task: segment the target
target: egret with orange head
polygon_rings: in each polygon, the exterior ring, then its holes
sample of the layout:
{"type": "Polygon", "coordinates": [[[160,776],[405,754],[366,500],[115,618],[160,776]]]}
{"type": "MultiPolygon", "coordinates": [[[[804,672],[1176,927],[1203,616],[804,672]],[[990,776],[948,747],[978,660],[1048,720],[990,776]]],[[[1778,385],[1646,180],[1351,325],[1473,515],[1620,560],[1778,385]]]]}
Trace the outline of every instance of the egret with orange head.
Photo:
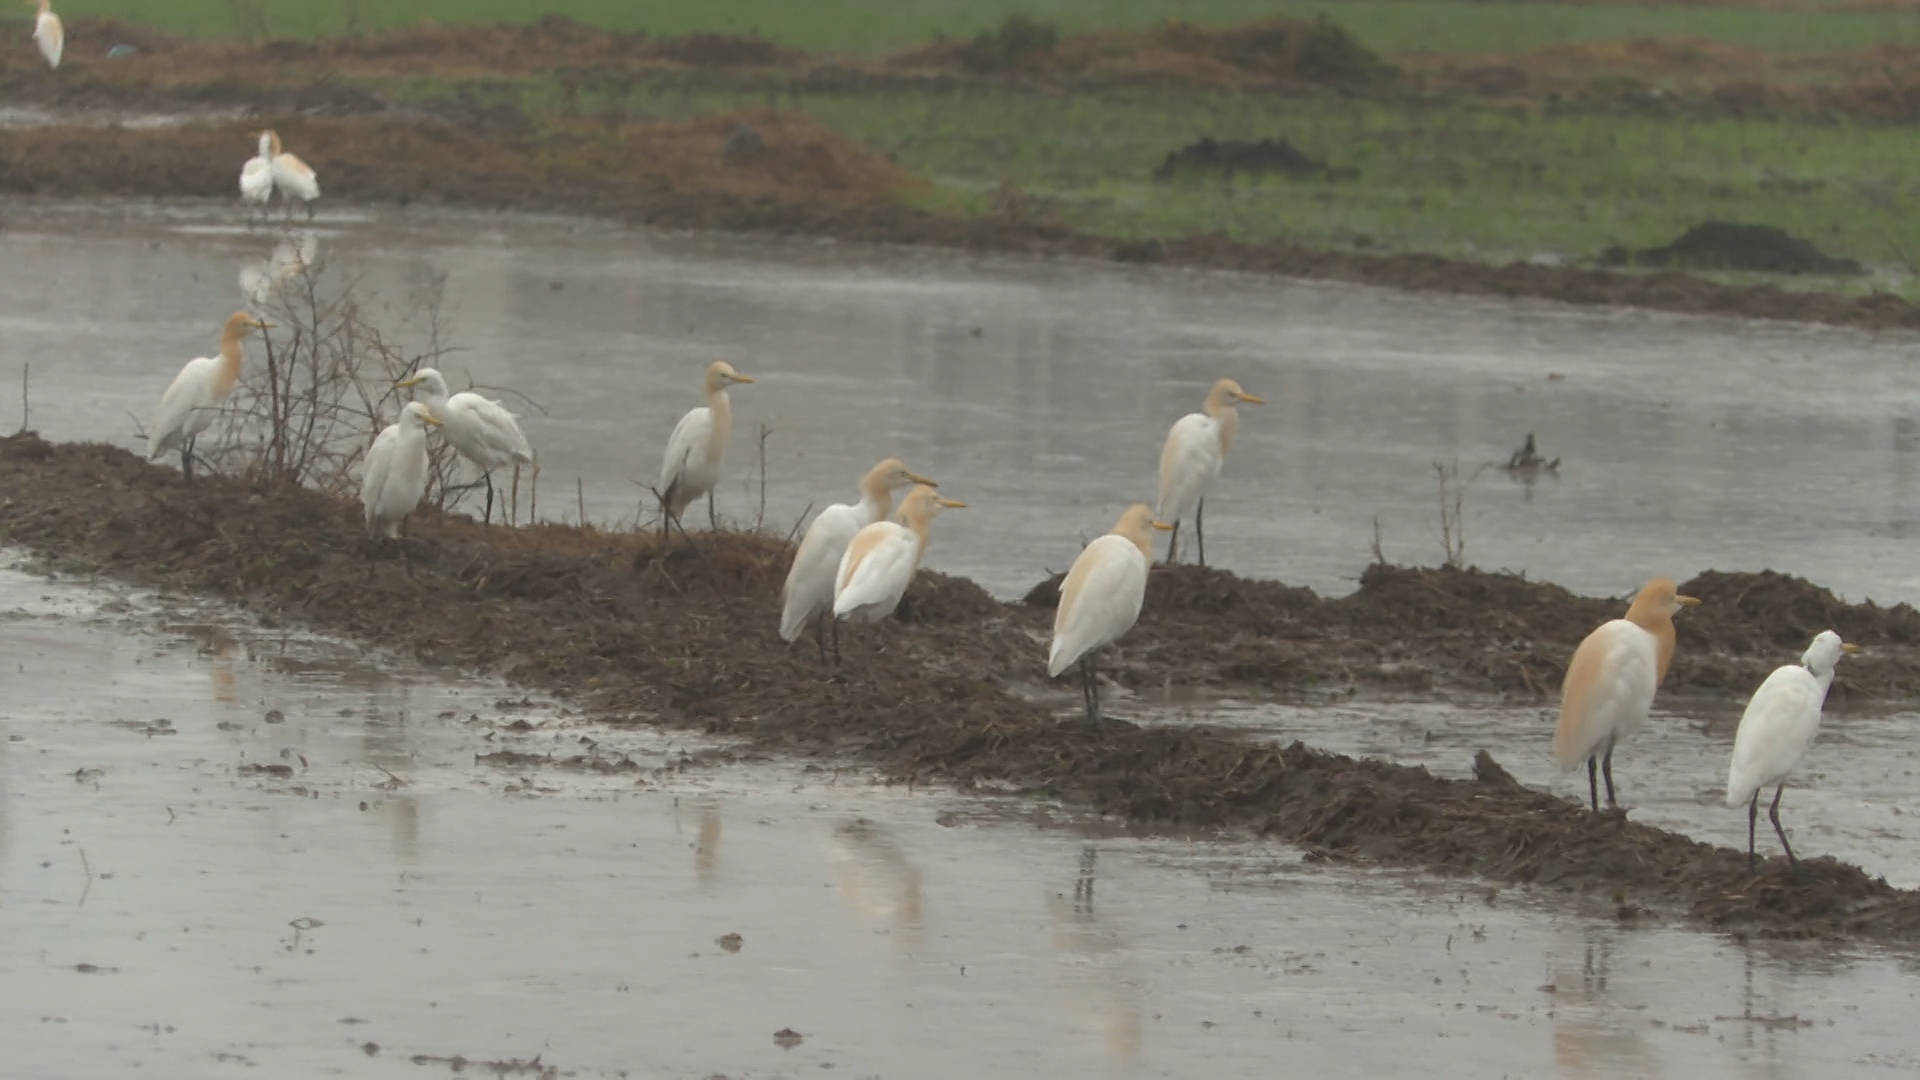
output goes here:
{"type": "Polygon", "coordinates": [[[243,340],[251,331],[269,329],[273,325],[245,312],[232,313],[223,329],[219,354],[215,357],[197,357],[187,362],[165,390],[148,430],[150,460],[156,460],[176,447],[181,453],[183,474],[191,480],[195,439],[212,423],[220,405],[231,395],[239,380],[244,357],[243,340]]]}
{"type": "Polygon", "coordinates": [[[60,17],[51,10],[50,0],[25,0],[27,6],[36,7],[37,13],[32,37],[39,51],[51,68],[57,69],[62,59],[64,43],[64,29],[60,17]]]}
{"type": "Polygon", "coordinates": [[[906,591],[928,546],[931,522],[944,509],[966,507],[967,503],[942,497],[931,485],[916,485],[903,500],[899,521],[877,521],[862,528],[849,542],[838,566],[832,612],[835,618],[858,622],[878,622],[893,613],[906,591]]]}
{"type": "Polygon", "coordinates": [[[1123,635],[1136,623],[1143,605],[1151,559],[1153,530],[1170,531],[1174,526],[1157,518],[1145,503],[1129,506],[1109,533],[1092,541],[1077,556],[1062,584],[1048,660],[1048,677],[1056,677],[1077,663],[1080,668],[1087,723],[1097,725],[1100,716],[1094,654],[1123,635]]]}
{"type": "Polygon", "coordinates": [[[1205,566],[1202,524],[1204,498],[1212,482],[1217,479],[1238,429],[1238,404],[1265,405],[1265,400],[1243,390],[1235,380],[1223,377],[1212,386],[1203,404],[1203,411],[1184,415],[1171,427],[1164,443],[1159,469],[1158,499],[1153,517],[1174,526],[1167,562],[1173,562],[1178,556],[1178,527],[1191,512],[1200,565],[1205,566]]]}
{"type": "MultiPolygon", "coordinates": [[[[834,640],[834,651],[837,658],[837,622],[831,618],[837,569],[848,544],[862,528],[885,519],[892,506],[894,492],[919,484],[937,488],[933,480],[912,471],[897,457],[879,461],[860,481],[861,498],[855,504],[833,504],[824,509],[809,526],[797,550],[784,583],[780,636],[789,643],[797,640],[810,622],[826,618],[834,640]]],[[[815,636],[825,663],[825,642],[819,628],[815,636]]]]}
{"type": "Polygon", "coordinates": [[[670,525],[679,524],[684,509],[703,495],[708,499],[710,526],[717,531],[718,527],[713,498],[732,425],[729,385],[754,383],[755,379],[740,373],[724,360],[710,363],[703,378],[707,405],[689,410],[678,423],[669,438],[656,491],[663,509],[662,540],[666,538],[670,525]]]}

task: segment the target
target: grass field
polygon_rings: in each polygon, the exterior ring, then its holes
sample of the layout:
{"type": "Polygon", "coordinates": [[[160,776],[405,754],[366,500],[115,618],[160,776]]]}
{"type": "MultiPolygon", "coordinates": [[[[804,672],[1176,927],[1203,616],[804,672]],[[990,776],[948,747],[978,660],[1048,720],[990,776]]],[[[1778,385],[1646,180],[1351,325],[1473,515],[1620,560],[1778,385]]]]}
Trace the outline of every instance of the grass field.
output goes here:
{"type": "Polygon", "coordinates": [[[1277,15],[1332,15],[1371,48],[1386,53],[1421,51],[1468,53],[1506,52],[1561,41],[1684,35],[1785,52],[1862,48],[1880,43],[1920,41],[1920,14],[1904,11],[1820,12],[1821,0],[1807,0],[1808,10],[1777,10],[1758,7],[1444,0],[725,0],[721,3],[613,0],[325,0],[62,0],[57,8],[68,15],[110,15],[189,35],[301,37],[390,28],[430,20],[448,23],[523,22],[553,13],[608,27],[674,34],[702,30],[760,34],[808,50],[871,53],[910,47],[940,34],[970,36],[1016,13],[1054,21],[1067,31],[1144,26],[1166,18],[1226,24],[1277,15]]]}

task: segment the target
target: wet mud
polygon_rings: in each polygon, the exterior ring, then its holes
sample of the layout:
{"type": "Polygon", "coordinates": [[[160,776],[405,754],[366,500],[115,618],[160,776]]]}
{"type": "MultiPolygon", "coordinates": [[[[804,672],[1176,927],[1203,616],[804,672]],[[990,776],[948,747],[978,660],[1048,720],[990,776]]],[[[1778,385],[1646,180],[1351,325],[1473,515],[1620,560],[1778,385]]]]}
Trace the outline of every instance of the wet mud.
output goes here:
{"type": "Polygon", "coordinates": [[[1632,251],[1616,246],[1601,255],[1603,264],[1733,270],[1793,274],[1860,275],[1866,270],[1854,260],[1827,255],[1809,242],[1775,227],[1709,220],[1691,228],[1668,244],[1632,251]]]}
{"type": "Polygon", "coordinates": [[[76,111],[132,108],[199,114],[211,108],[243,108],[249,116],[155,131],[80,123],[0,130],[0,194],[231,198],[234,162],[262,123],[274,125],[291,146],[323,147],[328,189],[368,202],[582,213],[647,225],[812,235],[859,241],[1096,258],[1352,282],[1412,290],[1553,300],[1883,328],[1920,327],[1920,307],[1887,293],[1853,296],[1717,283],[1680,271],[1633,272],[1517,262],[1500,265],[1434,256],[1321,250],[1281,241],[1242,243],[1217,235],[1118,240],[1077,231],[1041,215],[1012,212],[973,215],[924,209],[901,199],[925,182],[809,117],[770,109],[665,124],[589,113],[537,122],[515,108],[455,94],[429,105],[396,105],[373,88],[380,78],[431,75],[451,82],[569,71],[561,90],[666,76],[689,88],[706,79],[778,90],[795,84],[885,95],[905,81],[964,87],[969,80],[1032,83],[1036,64],[1049,73],[1039,91],[1126,92],[1144,82],[1288,91],[1327,86],[1342,92],[1406,92],[1373,56],[1321,24],[1272,23],[1219,32],[1172,24],[1147,32],[1055,40],[1018,33],[1000,45],[1021,58],[1008,70],[981,71],[950,52],[976,43],[950,43],[876,62],[805,55],[756,38],[706,34],[672,39],[602,31],[556,17],[527,26],[424,29],[317,41],[209,42],[176,40],[127,24],[77,18],[69,27],[68,62],[51,74],[28,49],[0,57],[0,91],[17,104],[76,111]],[[133,44],[133,55],[107,60],[108,47],[133,44]]]}
{"type": "MultiPolygon", "coordinates": [[[[217,478],[192,485],[115,447],[46,443],[30,432],[0,441],[0,538],[43,554],[53,568],[231,599],[258,614],[409,651],[434,664],[489,671],[566,698],[610,721],[688,727],[741,739],[753,749],[861,759],[895,780],[979,785],[1053,798],[1145,824],[1250,830],[1305,846],[1311,857],[1399,865],[1616,898],[1621,919],[1678,913],[1742,933],[1898,937],[1920,930],[1920,897],[1830,858],[1813,861],[1799,879],[1777,858],[1750,876],[1744,856],[1517,785],[1489,756],[1469,782],[1196,726],[1084,725],[1075,711],[1054,711],[1031,697],[1048,616],[1042,600],[1004,606],[967,581],[923,573],[898,621],[842,630],[843,665],[829,674],[809,642],[789,648],[777,637],[777,595],[789,550],[780,538],[694,534],[700,549],[662,548],[657,535],[550,526],[486,531],[466,518],[419,515],[403,545],[368,545],[355,507],[309,490],[253,490],[217,478]]],[[[1298,691],[1344,649],[1442,667],[1478,652],[1484,663],[1452,677],[1456,685],[1521,681],[1494,645],[1525,649],[1535,683],[1550,676],[1549,658],[1620,603],[1574,597],[1551,587],[1499,575],[1380,568],[1354,596],[1321,602],[1305,591],[1188,569],[1156,575],[1146,617],[1121,651],[1121,679],[1207,680],[1232,676],[1298,691]],[[1208,652],[1222,656],[1196,677],[1186,668],[1208,652]],[[1550,646],[1526,640],[1546,631],[1560,635],[1550,646]]],[[[1831,619],[1850,637],[1887,641],[1841,677],[1911,686],[1920,614],[1843,605],[1806,583],[1767,575],[1709,574],[1689,584],[1708,600],[1684,626],[1674,680],[1699,688],[1782,661],[1780,641],[1831,619]],[[1706,666],[1688,658],[1719,646],[1760,650],[1706,666]]],[[[1356,670],[1355,682],[1392,682],[1395,675],[1356,670]]]]}

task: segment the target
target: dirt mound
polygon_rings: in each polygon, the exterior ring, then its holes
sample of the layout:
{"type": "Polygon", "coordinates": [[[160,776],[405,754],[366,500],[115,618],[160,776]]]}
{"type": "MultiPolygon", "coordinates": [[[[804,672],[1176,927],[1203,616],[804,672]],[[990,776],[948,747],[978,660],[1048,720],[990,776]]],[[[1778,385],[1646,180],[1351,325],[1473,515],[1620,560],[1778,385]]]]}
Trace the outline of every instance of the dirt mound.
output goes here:
{"type": "MultiPolygon", "coordinates": [[[[1920,893],[1894,889],[1830,858],[1813,861],[1803,881],[1772,858],[1757,879],[1747,873],[1744,853],[1705,845],[1517,785],[1483,752],[1473,781],[1441,780],[1420,769],[1262,743],[1200,727],[1083,726],[1008,692],[996,656],[1039,652],[1027,631],[1045,612],[1000,605],[960,580],[925,574],[912,589],[913,618],[841,632],[848,665],[828,679],[808,646],[789,647],[776,636],[779,587],[790,551],[774,537],[695,534],[699,552],[645,535],[556,526],[485,531],[468,519],[421,513],[403,550],[366,541],[356,507],[301,488],[254,491],[218,478],[191,484],[116,447],[48,444],[30,433],[0,439],[0,538],[50,555],[65,572],[104,573],[163,588],[225,597],[260,612],[412,651],[432,663],[494,671],[620,720],[692,726],[740,737],[765,750],[861,757],[894,778],[1004,785],[1147,823],[1247,828],[1308,847],[1313,856],[1400,865],[1612,896],[1624,907],[1654,906],[1746,932],[1897,937],[1920,930],[1920,893]]],[[[1229,637],[1256,621],[1296,628],[1314,614],[1360,618],[1398,593],[1418,598],[1412,625],[1442,629],[1466,625],[1451,596],[1493,605],[1537,602],[1550,587],[1466,572],[1435,575],[1425,596],[1416,571],[1375,574],[1359,600],[1313,602],[1311,594],[1185,567],[1152,583],[1169,618],[1234,611],[1229,637]]],[[[1736,605],[1789,584],[1766,581],[1737,594],[1736,605]]],[[[1737,588],[1736,574],[1702,582],[1737,588]]]]}
{"type": "Polygon", "coordinates": [[[1357,169],[1335,168],[1295,147],[1285,139],[1237,140],[1216,140],[1208,135],[1168,154],[1154,173],[1155,180],[1167,180],[1181,175],[1214,174],[1230,178],[1236,173],[1258,175],[1277,174],[1296,179],[1322,178],[1331,179],[1352,179],[1358,176],[1357,169]]]}
{"type": "Polygon", "coordinates": [[[1683,235],[1667,245],[1631,251],[1616,246],[1601,254],[1602,264],[1662,267],[1670,266],[1709,270],[1737,270],[1775,273],[1859,275],[1865,269],[1854,260],[1827,256],[1808,242],[1771,226],[1709,221],[1688,229],[1683,235]]]}

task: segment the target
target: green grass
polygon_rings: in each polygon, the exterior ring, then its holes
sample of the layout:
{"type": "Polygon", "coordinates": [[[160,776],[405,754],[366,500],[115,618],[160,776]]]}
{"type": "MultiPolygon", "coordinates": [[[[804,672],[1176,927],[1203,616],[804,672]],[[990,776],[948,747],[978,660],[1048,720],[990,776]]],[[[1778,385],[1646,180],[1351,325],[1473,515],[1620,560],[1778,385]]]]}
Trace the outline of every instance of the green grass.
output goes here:
{"type": "MultiPolygon", "coordinates": [[[[1285,238],[1317,246],[1509,259],[1551,254],[1582,260],[1615,243],[1633,248],[1661,245],[1706,218],[1780,226],[1832,252],[1871,264],[1895,262],[1891,242],[1920,257],[1920,224],[1902,210],[1920,197],[1920,148],[1906,128],[1763,121],[1586,114],[1541,114],[1460,104],[1429,106],[1339,98],[1134,91],[1056,95],[1000,90],[864,93],[746,91],[663,81],[582,92],[576,106],[583,114],[668,118],[762,104],[803,110],[935,181],[932,204],[982,211],[1002,180],[1056,203],[1062,222],[1120,239],[1219,232],[1243,240],[1285,238]],[[1202,134],[1223,138],[1283,137],[1329,164],[1358,168],[1355,181],[1212,179],[1156,182],[1150,176],[1163,157],[1202,134]]],[[[552,82],[496,83],[483,92],[543,116],[562,108],[552,82]]],[[[404,97],[440,97],[446,87],[420,83],[388,89],[404,97]]]]}
{"type": "Polygon", "coordinates": [[[1569,3],[1457,0],[726,0],[716,3],[670,0],[247,0],[60,0],[63,14],[109,14],[189,35],[301,37],[415,24],[427,20],[449,23],[524,22],[550,12],[609,27],[675,34],[699,30],[754,32],[806,50],[870,53],[909,47],[939,34],[970,36],[1017,12],[1055,21],[1068,31],[1145,26],[1166,18],[1227,24],[1274,15],[1331,15],[1375,51],[1505,52],[1554,42],[1652,35],[1690,35],[1783,52],[1860,48],[1884,42],[1920,41],[1920,15],[1757,10],[1662,4],[1582,5],[1569,3]]]}

